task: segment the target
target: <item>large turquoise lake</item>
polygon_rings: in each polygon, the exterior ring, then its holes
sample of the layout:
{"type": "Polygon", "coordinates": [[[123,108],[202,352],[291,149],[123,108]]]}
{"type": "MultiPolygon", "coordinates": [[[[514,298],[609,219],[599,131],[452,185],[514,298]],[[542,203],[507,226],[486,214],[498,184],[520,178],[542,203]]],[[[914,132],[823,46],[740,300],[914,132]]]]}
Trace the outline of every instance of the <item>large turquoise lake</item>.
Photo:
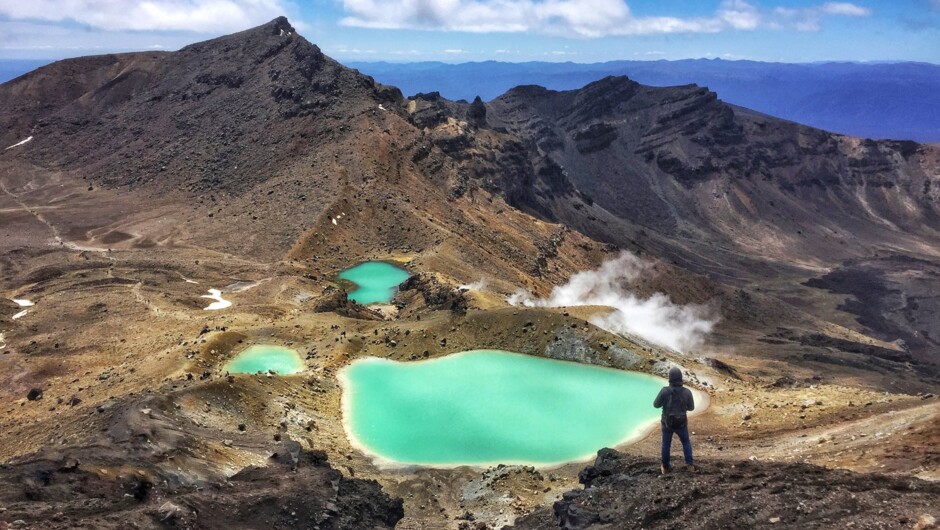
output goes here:
{"type": "Polygon", "coordinates": [[[659,418],[659,412],[651,404],[665,380],[647,375],[493,350],[477,350],[426,361],[403,363],[377,358],[358,359],[342,371],[344,423],[352,442],[367,452],[394,463],[441,466],[505,463],[552,464],[589,458],[600,448],[613,446],[630,438],[659,418]]]}
{"type": "Polygon", "coordinates": [[[272,371],[280,375],[288,375],[297,373],[305,369],[304,362],[296,351],[285,347],[270,345],[253,345],[241,352],[225,365],[225,370],[231,373],[247,373],[252,374],[260,372],[266,373],[272,371]]]}
{"type": "Polygon", "coordinates": [[[349,293],[349,298],[361,304],[366,305],[376,303],[386,303],[390,302],[395,293],[395,288],[410,277],[409,272],[388,263],[387,262],[366,262],[341,272],[338,278],[353,282],[357,285],[357,289],[349,293]]]}

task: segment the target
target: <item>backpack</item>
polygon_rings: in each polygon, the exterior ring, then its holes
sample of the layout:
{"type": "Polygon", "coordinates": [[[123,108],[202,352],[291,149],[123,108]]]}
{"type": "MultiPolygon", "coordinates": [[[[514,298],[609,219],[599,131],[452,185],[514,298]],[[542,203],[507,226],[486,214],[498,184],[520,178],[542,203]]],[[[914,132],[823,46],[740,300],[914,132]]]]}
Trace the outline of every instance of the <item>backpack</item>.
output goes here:
{"type": "Polygon", "coordinates": [[[687,407],[681,387],[670,387],[670,393],[667,399],[664,409],[664,418],[665,424],[669,429],[674,430],[681,429],[687,425],[687,407]]]}

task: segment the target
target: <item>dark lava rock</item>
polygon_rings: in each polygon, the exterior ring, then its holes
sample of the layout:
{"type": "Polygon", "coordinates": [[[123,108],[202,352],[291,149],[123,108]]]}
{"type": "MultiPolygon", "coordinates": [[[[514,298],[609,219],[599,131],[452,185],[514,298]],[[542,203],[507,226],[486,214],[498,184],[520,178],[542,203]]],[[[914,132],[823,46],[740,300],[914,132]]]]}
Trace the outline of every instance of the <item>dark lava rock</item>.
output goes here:
{"type": "Polygon", "coordinates": [[[180,459],[166,475],[155,462],[140,454],[126,451],[125,445],[112,443],[67,449],[71,455],[64,458],[43,452],[19,458],[0,468],[0,503],[4,508],[1,521],[23,521],[21,527],[60,530],[76,528],[116,529],[135,528],[229,529],[236,528],[316,528],[335,530],[392,529],[404,515],[402,500],[390,498],[376,482],[347,478],[330,466],[324,453],[304,450],[289,440],[278,445],[274,456],[265,467],[249,466],[227,479],[221,476],[214,480],[190,482],[176,468],[180,459]],[[82,465],[74,455],[81,455],[82,465]]]}
{"type": "Polygon", "coordinates": [[[727,363],[718,359],[712,358],[706,358],[706,363],[707,365],[724,374],[735,379],[741,379],[736,370],[736,369],[727,363]]]}
{"type": "Polygon", "coordinates": [[[692,474],[680,470],[665,476],[659,475],[659,460],[625,455],[610,449],[602,449],[593,465],[582,471],[579,477],[585,489],[568,492],[550,508],[541,508],[517,520],[512,529],[610,530],[628,528],[664,529],[685,528],[763,528],[773,519],[775,528],[842,527],[893,528],[912,514],[931,513],[940,495],[940,484],[909,477],[895,477],[827,469],[806,464],[788,464],[753,461],[701,461],[698,472],[692,474]]]}
{"type": "Polygon", "coordinates": [[[584,154],[602,150],[608,147],[618,136],[617,129],[610,124],[601,122],[592,124],[584,129],[579,131],[572,136],[576,143],[578,151],[584,154]]]}
{"type": "Polygon", "coordinates": [[[79,468],[80,464],[79,460],[75,458],[66,458],[58,469],[59,471],[64,472],[71,472],[75,471],[79,468]]]}
{"type": "Polygon", "coordinates": [[[473,125],[478,127],[482,127],[486,126],[486,113],[487,115],[486,107],[481,98],[477,96],[470,105],[467,112],[467,121],[473,125]]]}
{"type": "Polygon", "coordinates": [[[434,277],[430,275],[419,273],[408,278],[399,288],[403,295],[418,293],[426,306],[431,309],[442,309],[449,310],[456,314],[465,314],[468,307],[468,302],[465,291],[458,289],[451,285],[444,284],[434,277]]]}
{"type": "Polygon", "coordinates": [[[788,375],[783,376],[779,377],[772,383],[767,387],[776,388],[791,388],[796,387],[798,383],[793,377],[788,375]]]}
{"type": "Polygon", "coordinates": [[[27,394],[26,398],[30,401],[36,401],[42,399],[43,395],[43,391],[38,388],[32,388],[27,394]]]}
{"type": "Polygon", "coordinates": [[[334,312],[339,315],[354,318],[368,320],[383,320],[382,316],[376,312],[349,299],[346,291],[336,289],[326,291],[323,295],[315,300],[313,310],[318,313],[327,312],[334,312]]]}
{"type": "Polygon", "coordinates": [[[433,128],[445,123],[451,118],[457,118],[461,106],[442,97],[439,92],[433,92],[429,93],[419,93],[412,97],[415,107],[414,111],[411,115],[411,120],[414,125],[420,128],[433,128]]]}

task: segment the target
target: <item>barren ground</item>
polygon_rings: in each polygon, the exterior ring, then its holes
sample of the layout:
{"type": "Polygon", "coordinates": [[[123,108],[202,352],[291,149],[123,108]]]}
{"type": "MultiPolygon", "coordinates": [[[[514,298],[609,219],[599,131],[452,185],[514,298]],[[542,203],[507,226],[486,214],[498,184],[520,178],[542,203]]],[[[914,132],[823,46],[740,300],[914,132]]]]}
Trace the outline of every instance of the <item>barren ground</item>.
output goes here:
{"type": "MultiPolygon", "coordinates": [[[[266,261],[227,252],[212,241],[212,233],[197,234],[176,220],[185,214],[169,199],[135,207],[122,195],[106,189],[89,190],[77,178],[7,167],[0,179],[0,243],[4,296],[35,301],[25,317],[9,320],[18,307],[8,303],[0,308],[4,345],[0,355],[0,371],[6,375],[0,394],[0,459],[9,466],[0,502],[0,521],[30,520],[29,486],[11,476],[40,457],[57,462],[74,454],[84,468],[109,459],[186,487],[222,483],[248,465],[265,465],[282,440],[294,440],[307,450],[323,450],[327,463],[348,478],[375,479],[387,493],[404,500],[404,516],[397,528],[465,528],[470,522],[497,527],[549,506],[566,491],[576,489],[583,462],[546,470],[522,467],[382,470],[349,445],[342,428],[337,371],[356,358],[370,355],[410,361],[476,348],[496,348],[565,359],[565,349],[552,347],[563,334],[588,348],[584,362],[643,371],[661,370],[660,360],[681,364],[712,398],[708,410],[692,419],[693,443],[707,470],[701,480],[709,482],[722,462],[807,463],[829,468],[940,480],[940,399],[923,395],[930,382],[911,377],[905,393],[888,372],[882,378],[835,363],[819,373],[774,356],[773,346],[741,335],[734,348],[722,343],[735,332],[732,323],[701,351],[683,355],[608,333],[585,321],[601,308],[528,309],[509,307],[503,300],[517,285],[506,276],[493,278],[485,291],[467,293],[469,311],[461,315],[431,302],[418,290],[402,291],[389,317],[337,302],[335,274],[344,266],[369,258],[391,259],[451,290],[455,285],[476,281],[478,273],[447,265],[464,261],[446,241],[418,252],[333,253],[302,264],[291,259],[266,261]],[[253,343],[283,344],[301,352],[308,369],[299,376],[240,375],[228,378],[221,365],[236,352],[253,343]],[[222,311],[205,311],[207,289],[219,288],[234,305],[222,311]],[[614,345],[637,354],[640,360],[629,364],[611,352],[614,345]],[[32,388],[43,391],[40,400],[26,398],[32,388]]],[[[604,255],[572,251],[553,276],[562,278],[604,255]]],[[[63,528],[75,524],[82,515],[53,495],[33,498],[64,517],[63,528]]],[[[620,450],[648,460],[658,453],[658,432],[620,450]]],[[[831,323],[833,333],[888,349],[893,346],[831,323]]],[[[524,286],[544,292],[550,280],[524,286]]],[[[161,501],[149,498],[146,509],[158,510],[161,501]]],[[[479,216],[493,215],[493,207],[478,208],[479,216]]]]}

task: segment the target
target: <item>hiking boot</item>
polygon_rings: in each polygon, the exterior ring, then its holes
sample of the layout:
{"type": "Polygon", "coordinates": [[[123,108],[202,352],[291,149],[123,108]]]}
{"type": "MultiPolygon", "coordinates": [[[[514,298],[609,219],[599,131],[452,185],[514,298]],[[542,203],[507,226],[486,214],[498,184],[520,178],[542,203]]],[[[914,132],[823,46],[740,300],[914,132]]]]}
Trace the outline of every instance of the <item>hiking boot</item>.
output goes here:
{"type": "Polygon", "coordinates": [[[687,464],[685,468],[687,472],[691,473],[695,473],[697,470],[696,466],[691,464],[687,464]]]}
{"type": "Polygon", "coordinates": [[[661,464],[660,469],[662,475],[668,474],[671,470],[663,465],[662,466],[661,464]]]}

